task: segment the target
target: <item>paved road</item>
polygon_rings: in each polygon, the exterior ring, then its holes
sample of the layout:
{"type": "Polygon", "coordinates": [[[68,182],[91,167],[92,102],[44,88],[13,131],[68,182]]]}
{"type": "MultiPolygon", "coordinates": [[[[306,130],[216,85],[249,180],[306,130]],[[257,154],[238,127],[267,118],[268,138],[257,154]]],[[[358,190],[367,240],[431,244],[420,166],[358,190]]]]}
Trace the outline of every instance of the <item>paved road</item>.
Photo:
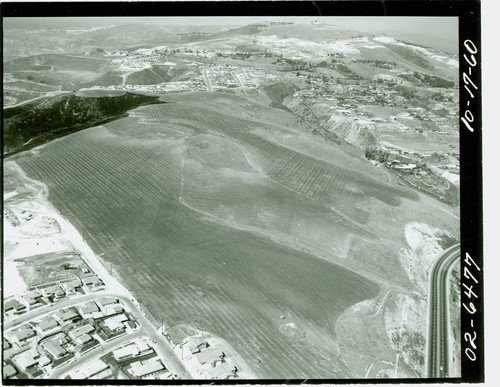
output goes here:
{"type": "Polygon", "coordinates": [[[448,275],[452,267],[460,257],[460,245],[457,244],[444,251],[433,265],[430,272],[429,299],[428,333],[427,342],[426,376],[430,378],[439,378],[448,377],[449,367],[451,358],[450,353],[450,344],[449,339],[451,334],[448,330],[449,322],[449,312],[448,275]]]}
{"type": "Polygon", "coordinates": [[[68,95],[73,93],[70,91],[64,91],[57,89],[59,90],[48,92],[38,97],[33,98],[28,100],[25,100],[13,105],[7,106],[5,107],[8,108],[12,108],[21,106],[32,102],[36,100],[43,99],[49,97],[54,97],[59,95],[68,94],[68,95]]]}
{"type": "Polygon", "coordinates": [[[240,87],[241,88],[245,87],[244,86],[239,77],[235,72],[232,72],[233,77],[235,78],[238,83],[240,87]]]}
{"type": "Polygon", "coordinates": [[[78,358],[73,358],[67,363],[56,368],[45,377],[48,379],[60,379],[65,377],[70,372],[79,369],[85,365],[98,359],[105,354],[114,349],[144,335],[141,328],[136,332],[119,337],[100,346],[94,349],[89,351],[78,358]]]}
{"type": "Polygon", "coordinates": [[[204,68],[203,73],[203,75],[208,91],[213,91],[213,87],[210,79],[208,75],[206,70],[204,68]]]}
{"type": "Polygon", "coordinates": [[[108,292],[98,292],[96,293],[89,294],[78,296],[73,296],[66,300],[57,302],[57,303],[47,307],[43,307],[34,309],[22,315],[11,320],[10,319],[4,322],[4,331],[17,327],[36,318],[41,317],[47,314],[52,313],[57,310],[68,307],[73,306],[77,304],[89,301],[94,301],[100,298],[115,295],[108,292]]]}
{"type": "MultiPolygon", "coordinates": [[[[51,215],[59,224],[61,228],[61,237],[65,237],[82,257],[93,272],[100,277],[107,287],[107,291],[91,294],[71,297],[71,299],[59,302],[54,305],[33,310],[4,324],[4,330],[14,328],[33,319],[61,308],[96,299],[106,296],[111,296],[120,299],[137,319],[140,326],[139,332],[153,340],[153,348],[164,361],[168,368],[182,378],[192,377],[175,354],[172,348],[164,336],[156,331],[154,327],[142,312],[138,303],[125,287],[120,283],[108,272],[99,259],[71,223],[61,216],[57,210],[47,201],[48,195],[48,188],[44,183],[28,178],[20,166],[13,162],[12,165],[26,181],[32,182],[39,189],[34,194],[36,201],[49,210],[51,215]]],[[[95,353],[99,353],[103,350],[99,347],[95,353]]],[[[116,345],[114,339],[111,344],[116,345]]]]}
{"type": "Polygon", "coordinates": [[[11,329],[23,324],[31,320],[65,307],[73,306],[82,302],[93,301],[105,297],[114,297],[120,300],[126,307],[138,320],[140,327],[135,333],[124,336],[121,336],[109,342],[90,351],[75,361],[57,368],[46,377],[53,379],[58,378],[70,371],[98,358],[113,348],[121,345],[140,336],[146,336],[151,338],[154,342],[153,347],[158,354],[164,361],[169,369],[182,378],[191,378],[191,376],[173,351],[165,337],[156,331],[150,322],[146,318],[137,305],[124,295],[108,291],[74,297],[51,306],[33,310],[5,324],[5,330],[11,329]]]}
{"type": "Polygon", "coordinates": [[[368,316],[370,317],[374,317],[379,314],[380,310],[381,312],[382,307],[384,304],[389,294],[392,290],[393,289],[388,289],[386,293],[379,306],[377,310],[374,314],[368,316]]]}

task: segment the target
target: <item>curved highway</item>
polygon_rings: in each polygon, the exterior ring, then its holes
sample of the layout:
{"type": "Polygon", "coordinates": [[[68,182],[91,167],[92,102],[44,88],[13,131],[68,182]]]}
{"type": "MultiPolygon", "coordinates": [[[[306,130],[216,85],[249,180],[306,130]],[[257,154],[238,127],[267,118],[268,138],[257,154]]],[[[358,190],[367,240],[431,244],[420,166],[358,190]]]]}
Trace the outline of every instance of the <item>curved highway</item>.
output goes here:
{"type": "Polygon", "coordinates": [[[456,244],[443,252],[438,258],[433,265],[430,272],[429,295],[428,333],[427,340],[426,376],[430,378],[441,378],[448,377],[448,373],[450,360],[450,345],[449,341],[451,333],[448,331],[449,321],[449,304],[448,285],[447,278],[452,267],[460,257],[460,245],[456,244]]]}

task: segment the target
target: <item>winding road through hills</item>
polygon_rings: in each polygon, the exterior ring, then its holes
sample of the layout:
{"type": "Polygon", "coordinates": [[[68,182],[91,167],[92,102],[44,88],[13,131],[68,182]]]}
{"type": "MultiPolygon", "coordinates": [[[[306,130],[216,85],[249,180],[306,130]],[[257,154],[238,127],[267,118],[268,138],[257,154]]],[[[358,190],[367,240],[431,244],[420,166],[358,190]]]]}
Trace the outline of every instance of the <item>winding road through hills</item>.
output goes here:
{"type": "Polygon", "coordinates": [[[426,370],[426,376],[430,378],[439,378],[448,377],[449,373],[450,358],[450,349],[449,312],[448,275],[452,267],[460,257],[460,244],[456,244],[446,250],[440,255],[431,268],[430,274],[429,293],[429,305],[428,328],[427,347],[426,370]]]}

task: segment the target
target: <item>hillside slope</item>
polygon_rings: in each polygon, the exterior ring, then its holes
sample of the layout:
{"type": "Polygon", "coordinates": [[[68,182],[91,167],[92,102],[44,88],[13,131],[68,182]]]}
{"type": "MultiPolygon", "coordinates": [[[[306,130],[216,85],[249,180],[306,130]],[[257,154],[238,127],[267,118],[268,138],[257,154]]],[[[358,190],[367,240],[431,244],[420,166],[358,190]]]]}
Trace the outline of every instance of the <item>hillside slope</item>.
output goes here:
{"type": "Polygon", "coordinates": [[[158,97],[154,97],[130,93],[125,93],[124,95],[118,96],[90,97],[80,97],[74,94],[68,94],[26,104],[4,110],[4,155],[7,156],[42,144],[54,139],[79,130],[98,125],[104,122],[121,117],[127,111],[137,107],[154,103],[158,103],[158,97]]]}

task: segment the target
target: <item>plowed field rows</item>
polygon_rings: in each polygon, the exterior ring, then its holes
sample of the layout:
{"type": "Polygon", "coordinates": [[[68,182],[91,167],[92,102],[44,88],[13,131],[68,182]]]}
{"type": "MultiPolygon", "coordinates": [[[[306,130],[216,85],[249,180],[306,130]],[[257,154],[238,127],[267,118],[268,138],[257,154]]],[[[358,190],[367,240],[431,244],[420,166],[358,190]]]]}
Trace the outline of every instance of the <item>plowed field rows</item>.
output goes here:
{"type": "MultiPolygon", "coordinates": [[[[45,182],[49,188],[51,202],[71,221],[93,248],[122,278],[158,323],[163,319],[166,325],[198,322],[200,327],[228,340],[262,378],[353,377],[338,363],[335,343],[334,324],[339,314],[352,304],[377,295],[378,285],[346,269],[277,243],[262,234],[278,231],[299,233],[312,244],[320,240],[326,243],[329,231],[333,234],[332,250],[346,238],[341,223],[336,223],[334,213],[324,216],[313,201],[301,203],[300,196],[284,189],[254,171],[238,177],[235,170],[226,169],[226,175],[220,173],[221,165],[217,164],[196,174],[192,170],[203,167],[203,156],[189,159],[186,145],[159,140],[148,144],[120,134],[115,125],[112,134],[102,127],[87,129],[48,144],[36,154],[20,155],[17,161],[29,176],[45,182]],[[261,234],[232,227],[181,204],[179,196],[227,219],[232,217],[261,230],[261,234]],[[306,341],[293,340],[280,331],[281,315],[287,316],[286,322],[296,322],[306,333],[306,341]],[[258,184],[250,179],[247,184],[237,185],[251,175],[259,176],[258,184]],[[227,213],[217,213],[219,204],[227,209],[227,213]],[[238,201],[249,202],[238,207],[238,201]],[[266,217],[272,220],[267,226],[266,217]]],[[[132,118],[114,122],[137,125],[136,120],[132,118]]],[[[216,122],[199,121],[215,131],[216,122]]],[[[153,130],[161,131],[156,120],[153,130]]],[[[229,121],[224,117],[219,120],[227,125],[229,121]]]]}
{"type": "Polygon", "coordinates": [[[241,227],[255,229],[267,235],[273,235],[283,240],[288,240],[292,243],[299,244],[309,249],[321,249],[327,254],[332,254],[338,257],[344,257],[346,253],[346,248],[352,235],[373,240],[373,235],[335,213],[316,203],[311,199],[300,195],[282,186],[256,174],[247,174],[245,179],[232,179],[232,172],[215,174],[209,170],[201,169],[199,164],[186,161],[183,174],[185,180],[182,196],[191,207],[241,227]]]}
{"type": "MultiPolygon", "coordinates": [[[[251,163],[255,165],[271,179],[328,207],[333,207],[339,212],[358,223],[365,224],[369,222],[369,213],[359,208],[358,204],[371,197],[393,206],[400,205],[401,198],[418,199],[417,195],[406,189],[393,187],[371,178],[366,175],[318,159],[266,139],[251,131],[262,132],[262,124],[243,119],[238,119],[214,110],[199,108],[190,108],[189,104],[169,103],[162,105],[151,105],[136,110],[134,114],[141,116],[145,122],[164,123],[169,126],[184,127],[200,134],[210,133],[235,139],[249,155],[251,163]]],[[[271,127],[270,131],[277,131],[271,127]]]]}
{"type": "Polygon", "coordinates": [[[163,123],[171,125],[185,126],[187,128],[191,129],[197,133],[216,133],[220,135],[224,133],[230,134],[247,131],[253,128],[252,121],[235,118],[228,115],[222,114],[214,110],[207,109],[196,107],[194,109],[178,103],[168,103],[166,104],[145,106],[134,111],[134,115],[139,116],[145,123],[163,123]]]}
{"type": "Polygon", "coordinates": [[[402,197],[413,199],[418,198],[414,193],[405,189],[396,188],[377,181],[365,175],[323,161],[269,141],[251,133],[241,133],[238,138],[245,148],[250,150],[251,161],[264,171],[264,173],[272,179],[297,192],[307,196],[324,205],[331,206],[351,219],[359,223],[368,223],[368,214],[355,206],[359,203],[368,198],[372,197],[393,206],[399,205],[402,197]]]}

